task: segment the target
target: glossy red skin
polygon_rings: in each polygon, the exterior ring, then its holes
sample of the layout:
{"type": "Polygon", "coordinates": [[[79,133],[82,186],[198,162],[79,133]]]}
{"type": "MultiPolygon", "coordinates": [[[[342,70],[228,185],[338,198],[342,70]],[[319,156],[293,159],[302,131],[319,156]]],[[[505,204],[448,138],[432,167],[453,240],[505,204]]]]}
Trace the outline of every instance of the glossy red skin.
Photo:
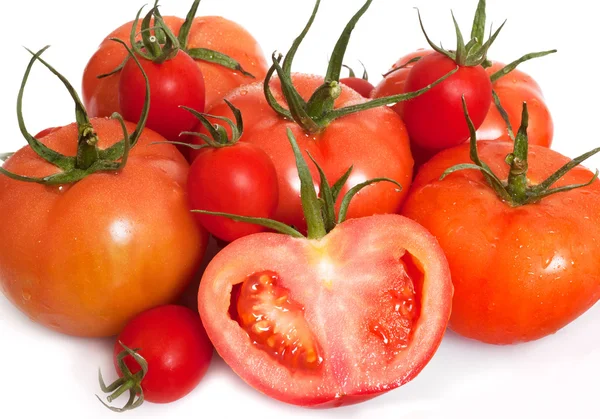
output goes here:
{"type": "MultiPolygon", "coordinates": [[[[300,202],[300,185],[294,156],[287,137],[287,127],[291,129],[306,160],[310,162],[307,150],[322,167],[329,180],[333,183],[343,175],[350,167],[354,167],[352,174],[342,190],[336,206],[337,211],[346,191],[357,184],[378,177],[386,177],[396,180],[404,187],[398,193],[398,186],[385,182],[371,185],[354,198],[349,208],[348,217],[355,218],[384,213],[394,213],[398,211],[412,181],[413,160],[410,152],[408,136],[401,120],[392,110],[382,107],[346,116],[334,121],[320,134],[308,135],[295,123],[285,120],[273,111],[265,99],[262,82],[235,89],[226,98],[244,114],[244,134],[241,140],[256,145],[264,150],[271,158],[277,171],[279,183],[279,200],[275,219],[303,230],[306,226],[300,202]]],[[[322,77],[303,74],[293,74],[292,79],[303,99],[308,100],[312,94],[323,82],[322,77]]],[[[351,89],[342,84],[342,93],[335,103],[336,108],[362,103],[367,100],[351,89]]],[[[207,113],[234,118],[230,110],[225,103],[210,107],[207,113]]],[[[271,82],[273,93],[279,103],[285,103],[278,78],[271,82]]],[[[317,189],[319,184],[319,174],[312,164],[310,168],[317,189]]]]}
{"type": "MultiPolygon", "coordinates": [[[[275,168],[269,156],[261,149],[249,143],[238,142],[235,145],[221,148],[205,148],[201,150],[191,165],[188,181],[188,192],[191,208],[253,217],[270,218],[274,215],[278,201],[278,183],[275,168]]],[[[229,242],[247,235],[265,231],[265,228],[257,225],[237,222],[226,218],[206,215],[196,213],[195,216],[199,223],[218,239],[229,242]]]]}
{"type": "MultiPolygon", "coordinates": [[[[52,186],[23,182],[0,176],[0,213],[12,221],[0,224],[0,289],[13,304],[33,321],[58,332],[74,336],[99,337],[116,335],[131,317],[154,306],[173,302],[192,280],[202,259],[208,240],[206,231],[198,227],[189,211],[189,205],[185,188],[189,166],[174,146],[167,144],[149,145],[166,140],[152,130],[144,130],[136,145],[131,151],[125,168],[117,173],[105,172],[95,173],[72,185],[52,186]]],[[[57,173],[58,169],[38,156],[30,147],[26,146],[15,153],[3,166],[7,170],[26,176],[41,177],[57,173]]],[[[76,155],[77,129],[75,123],[42,132],[41,141],[50,148],[66,155],[76,155]]],[[[92,118],[91,122],[98,135],[100,149],[104,149],[123,139],[123,130],[116,119],[92,118]]],[[[136,126],[126,122],[127,132],[132,133],[136,126]]]]}
{"type": "MultiPolygon", "coordinates": [[[[145,401],[156,403],[170,403],[182,398],[195,389],[207,372],[213,355],[213,347],[208,337],[198,314],[186,307],[175,305],[165,305],[143,312],[131,320],[119,334],[113,350],[113,362],[119,376],[124,376],[118,365],[117,357],[124,349],[120,342],[131,349],[139,348],[138,354],[144,358],[148,364],[148,371],[141,383],[145,401]]],[[[123,359],[133,375],[142,369],[132,356],[128,356],[123,359]]]]}
{"type": "MultiPolygon", "coordinates": [[[[255,79],[216,64],[200,61],[196,62],[204,77],[206,92],[206,107],[221,100],[228,92],[239,86],[263,79],[268,67],[263,51],[249,32],[236,23],[219,16],[199,16],[194,19],[188,41],[188,48],[208,48],[230,56],[240,63],[244,69],[254,75],[255,79]]],[[[82,82],[82,93],[85,106],[91,116],[100,116],[109,117],[114,112],[121,112],[118,100],[119,73],[100,79],[96,76],[111,72],[128,56],[125,47],[109,39],[113,37],[123,40],[129,45],[130,34],[133,20],[117,28],[104,39],[85,67],[82,82]]],[[[164,16],[164,22],[177,36],[185,19],[173,16],[164,16]]]]}
{"type": "MultiPolygon", "coordinates": [[[[421,224],[437,237],[448,259],[455,289],[450,327],[463,336],[494,344],[510,344],[535,340],[553,333],[570,323],[600,299],[600,259],[593,256],[600,252],[600,180],[584,188],[546,197],[541,202],[514,208],[501,201],[487,184],[479,171],[465,170],[454,173],[440,181],[440,175],[448,168],[460,163],[469,163],[469,145],[465,144],[439,153],[420,169],[401,213],[421,224]]],[[[556,152],[545,147],[532,145],[529,152],[529,178],[533,185],[539,183],[569,160],[556,152]]],[[[502,180],[507,178],[508,166],[503,159],[512,151],[512,143],[493,141],[479,141],[479,155],[502,180]]],[[[594,174],[582,167],[577,167],[556,183],[555,187],[588,182],[594,174]]]]}
{"type": "Polygon", "coordinates": [[[357,92],[362,96],[366,98],[370,98],[371,94],[375,87],[367,80],[361,78],[355,77],[349,77],[347,78],[340,79],[340,82],[351,88],[357,92]]]}
{"type": "Polygon", "coordinates": [[[198,306],[206,330],[218,353],[241,378],[258,391],[283,402],[309,407],[330,407],[356,403],[372,398],[409,382],[424,368],[436,351],[443,337],[451,308],[452,285],[444,255],[434,239],[424,228],[402,216],[388,214],[349,220],[339,225],[322,240],[298,239],[275,233],[260,233],[237,240],[222,250],[209,264],[202,278],[198,296],[198,306]],[[281,286],[288,289],[293,300],[304,306],[304,317],[321,347],[323,360],[320,372],[310,374],[301,370],[294,373],[251,342],[249,336],[228,313],[233,285],[242,282],[248,275],[265,270],[274,271],[280,275],[281,286]],[[409,346],[388,363],[384,345],[368,331],[364,321],[379,309],[378,294],[388,281],[405,272],[398,260],[408,251],[425,272],[423,284],[414,284],[420,291],[421,309],[409,346]]]}
{"type": "MultiPolygon", "coordinates": [[[[205,88],[203,75],[195,61],[184,52],[179,51],[176,56],[159,64],[139,57],[140,63],[149,80],[150,86],[150,109],[145,127],[152,129],[171,141],[180,141],[180,132],[189,131],[197,124],[196,116],[179,106],[185,106],[202,113],[205,107],[205,88]]],[[[119,105],[125,119],[132,122],[138,122],[144,108],[146,97],[146,84],[142,73],[134,60],[129,60],[121,72],[118,91],[119,99],[119,105]]]]}
{"type": "MultiPolygon", "coordinates": [[[[529,122],[528,135],[530,144],[550,147],[553,139],[553,122],[539,85],[528,75],[517,69],[493,83],[493,88],[497,93],[502,105],[508,113],[511,124],[515,129],[520,125],[522,106],[523,101],[528,102],[529,114],[529,122]]],[[[477,131],[477,139],[482,140],[493,140],[510,141],[505,124],[493,102],[483,122],[477,131]]],[[[405,92],[405,83],[410,70],[415,64],[413,63],[404,68],[392,73],[381,81],[375,88],[372,94],[373,99],[405,92]]],[[[420,49],[399,59],[393,68],[404,64],[416,56],[423,56],[431,54],[432,50],[420,49]]],[[[418,162],[429,160],[436,151],[416,154],[414,159],[418,162]]],[[[501,63],[492,61],[492,66],[485,70],[490,76],[505,65],[501,63]]],[[[392,107],[399,115],[403,115],[403,109],[405,102],[400,102],[392,107]]]]}
{"type": "MultiPolygon", "coordinates": [[[[476,128],[483,122],[492,102],[492,84],[487,74],[482,66],[459,66],[457,72],[444,81],[425,93],[404,103],[402,116],[407,128],[411,141],[420,147],[435,150],[445,149],[465,142],[469,136],[469,130],[464,115],[462,100],[463,94],[466,101],[470,116],[476,128]]],[[[408,75],[404,87],[408,93],[422,89],[456,68],[457,64],[451,59],[437,52],[423,57],[415,63],[408,75]]]]}

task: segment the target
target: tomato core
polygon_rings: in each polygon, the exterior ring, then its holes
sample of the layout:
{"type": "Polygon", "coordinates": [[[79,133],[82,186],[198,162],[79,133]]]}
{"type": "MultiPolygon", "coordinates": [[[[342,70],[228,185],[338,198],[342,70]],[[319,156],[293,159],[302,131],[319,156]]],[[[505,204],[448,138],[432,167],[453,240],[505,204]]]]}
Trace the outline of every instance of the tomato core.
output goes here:
{"type": "Polygon", "coordinates": [[[319,346],[314,335],[304,317],[304,307],[292,299],[288,290],[278,284],[278,275],[270,270],[250,275],[241,285],[237,299],[237,321],[246,332],[254,344],[267,353],[283,365],[292,370],[315,371],[319,370],[323,360],[319,346]]]}

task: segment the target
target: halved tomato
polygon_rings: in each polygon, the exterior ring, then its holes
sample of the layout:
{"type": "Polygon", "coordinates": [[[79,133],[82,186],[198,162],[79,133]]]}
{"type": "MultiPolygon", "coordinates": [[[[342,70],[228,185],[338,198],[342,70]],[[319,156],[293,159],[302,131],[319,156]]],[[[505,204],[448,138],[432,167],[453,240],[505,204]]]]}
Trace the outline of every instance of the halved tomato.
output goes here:
{"type": "Polygon", "coordinates": [[[276,233],[260,233],[244,237],[228,245],[211,261],[202,278],[198,296],[199,310],[204,326],[218,353],[239,376],[254,388],[278,400],[296,405],[328,407],[354,403],[374,397],[400,386],[414,378],[428,363],[440,344],[450,315],[453,290],[445,256],[433,236],[420,225],[399,215],[387,214],[344,221],[320,239],[298,238],[276,233]]]}

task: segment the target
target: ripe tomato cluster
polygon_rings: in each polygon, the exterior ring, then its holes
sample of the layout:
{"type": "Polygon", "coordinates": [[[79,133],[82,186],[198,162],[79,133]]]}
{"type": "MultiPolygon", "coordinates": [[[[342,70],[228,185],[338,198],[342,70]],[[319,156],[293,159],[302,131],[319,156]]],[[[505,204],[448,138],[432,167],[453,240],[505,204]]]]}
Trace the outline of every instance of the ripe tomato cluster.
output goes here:
{"type": "Polygon", "coordinates": [[[162,16],[157,4],[107,35],[83,71],[82,100],[68,80],[41,57],[47,48],[32,53],[18,96],[17,122],[28,145],[9,156],[0,168],[0,212],[12,222],[0,224],[0,285],[4,296],[33,321],[69,336],[116,337],[113,356],[119,378],[107,385],[100,375],[101,402],[117,413],[139,407],[143,402],[168,403],[188,395],[205,376],[215,351],[250,386],[275,399],[298,406],[331,407],[361,402],[402,386],[418,375],[434,356],[448,327],[463,337],[503,346],[544,338],[569,324],[600,299],[600,228],[600,180],[581,164],[600,148],[571,160],[551,149],[554,126],[539,85],[516,66],[557,51],[529,53],[506,65],[487,57],[503,25],[486,39],[485,0],[480,0],[468,41],[456,24],[457,48],[448,51],[430,41],[420,16],[422,31],[431,49],[414,51],[399,59],[376,86],[342,63],[354,28],[373,2],[368,0],[343,29],[323,76],[292,72],[295,56],[319,11],[317,0],[309,20],[287,53],[266,58],[253,36],[238,24],[221,17],[196,17],[200,1],[194,0],[186,17],[162,16]],[[76,106],[75,123],[30,135],[22,111],[24,92],[32,67],[39,61],[65,85],[76,106]],[[207,246],[210,235],[218,242],[218,252],[208,257],[207,246]],[[110,404],[125,392],[130,398],[121,408],[110,404]],[[185,306],[190,288],[197,305],[185,306]]]}

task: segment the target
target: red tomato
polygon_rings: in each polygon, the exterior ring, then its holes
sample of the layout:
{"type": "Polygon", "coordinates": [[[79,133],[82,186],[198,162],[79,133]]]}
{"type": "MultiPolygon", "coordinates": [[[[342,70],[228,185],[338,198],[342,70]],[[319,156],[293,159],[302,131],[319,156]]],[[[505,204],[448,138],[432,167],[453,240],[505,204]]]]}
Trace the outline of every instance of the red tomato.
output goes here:
{"type": "Polygon", "coordinates": [[[141,389],[145,401],[156,403],[169,403],[182,398],[195,389],[207,372],[213,353],[213,347],[205,331],[198,313],[182,306],[174,305],[166,305],[151,309],[140,314],[131,320],[120,333],[114,346],[113,357],[114,365],[120,378],[124,376],[119,363],[119,354],[125,355],[123,361],[129,370],[135,377],[134,381],[141,389]],[[147,373],[142,377],[140,363],[129,354],[124,353],[124,346],[130,349],[140,349],[136,351],[147,363],[147,373]]]}
{"type": "MultiPolygon", "coordinates": [[[[516,68],[510,73],[496,81],[492,86],[498,95],[502,105],[507,112],[512,125],[516,131],[520,121],[523,102],[527,102],[529,106],[529,144],[551,147],[553,135],[553,122],[539,86],[531,77],[516,68]]],[[[492,102],[486,115],[477,132],[478,140],[509,140],[505,122],[500,115],[494,103],[492,102]]],[[[378,84],[372,94],[374,98],[384,97],[408,91],[405,86],[410,69],[416,64],[409,64],[407,67],[391,73],[378,84]]],[[[393,68],[404,64],[414,57],[430,55],[434,51],[421,49],[399,59],[393,68]]],[[[492,66],[485,70],[489,76],[505,66],[498,62],[492,62],[492,66]]],[[[400,102],[392,107],[399,115],[404,116],[405,102],[400,102]]],[[[468,101],[470,114],[476,110],[468,99],[468,101]]],[[[429,158],[436,152],[429,152],[424,160],[429,158]]],[[[465,121],[461,114],[456,121],[465,121]]]]}
{"type": "Polygon", "coordinates": [[[374,87],[369,81],[362,78],[356,77],[348,77],[340,79],[340,82],[351,88],[365,98],[369,98],[371,94],[374,89],[374,87]]]}
{"type": "MultiPolygon", "coordinates": [[[[202,148],[191,166],[188,178],[188,192],[192,209],[199,209],[253,217],[269,218],[274,215],[278,201],[278,189],[277,174],[270,158],[263,150],[249,143],[238,142],[233,145],[219,148],[202,148]]],[[[264,231],[261,226],[237,222],[226,218],[200,214],[195,214],[200,224],[219,239],[230,242],[243,236],[264,231]]]]}
{"type": "MultiPolygon", "coordinates": [[[[174,301],[194,277],[206,247],[207,233],[197,226],[189,209],[186,188],[189,165],[174,146],[168,144],[148,145],[153,142],[164,142],[165,138],[150,130],[144,130],[135,147],[131,150],[126,166],[119,172],[96,172],[73,184],[49,186],[15,180],[0,174],[0,213],[12,222],[0,223],[0,288],[11,302],[34,321],[63,333],[80,336],[112,336],[119,332],[131,317],[154,306],[174,301]]],[[[40,157],[28,146],[16,152],[2,167],[8,171],[27,176],[45,176],[59,172],[57,168],[40,157]]],[[[78,129],[74,123],[54,130],[40,140],[47,146],[69,157],[77,153],[78,129]]],[[[98,136],[101,151],[123,139],[123,132],[117,120],[100,118],[90,120],[98,136]]],[[[129,134],[136,128],[133,124],[126,123],[129,134]]]]}
{"type": "MultiPolygon", "coordinates": [[[[127,56],[127,52],[123,46],[109,39],[114,37],[125,41],[128,45],[133,21],[121,26],[107,36],[87,64],[83,74],[82,89],[84,103],[91,116],[109,117],[113,112],[121,112],[118,91],[120,73],[98,80],[97,75],[109,73],[119,66],[127,56]]],[[[263,79],[267,70],[267,64],[262,51],[256,40],[242,27],[236,23],[218,16],[196,17],[191,28],[187,45],[188,49],[207,48],[225,54],[234,59],[247,71],[255,76],[257,80],[263,79]]],[[[221,100],[231,89],[256,80],[241,73],[216,64],[202,61],[196,61],[204,77],[206,92],[206,107],[221,100]]],[[[165,16],[164,21],[174,34],[178,35],[184,19],[173,16],[165,16]]]]}
{"type": "MultiPolygon", "coordinates": [[[[474,124],[476,128],[482,123],[492,103],[492,84],[483,67],[479,66],[459,66],[459,70],[449,78],[422,95],[405,102],[402,116],[411,140],[418,146],[423,148],[437,150],[448,148],[462,143],[469,138],[469,130],[464,118],[461,97],[465,97],[474,124]]],[[[453,60],[439,53],[435,52],[424,57],[414,64],[407,76],[404,86],[406,92],[412,92],[425,87],[454,69],[457,65],[453,60]]]]}
{"type": "MultiPolygon", "coordinates": [[[[341,195],[357,184],[371,178],[388,177],[402,183],[403,189],[399,192],[397,186],[383,183],[374,185],[361,192],[350,205],[349,219],[381,213],[393,213],[398,211],[412,180],[413,161],[410,150],[408,136],[399,116],[385,106],[349,115],[335,120],[318,134],[307,134],[294,122],[282,118],[267,104],[262,83],[255,83],[235,90],[226,97],[244,115],[244,135],[241,140],[262,148],[271,158],[277,171],[279,186],[279,199],[275,219],[303,230],[306,226],[300,202],[300,184],[293,154],[286,139],[286,128],[291,128],[306,159],[308,150],[322,167],[328,178],[338,180],[351,165],[355,168],[343,189],[341,195]]],[[[293,84],[304,99],[308,100],[314,91],[324,83],[323,77],[295,73],[292,77],[293,84]]],[[[363,103],[367,100],[345,85],[341,85],[342,93],[335,103],[335,108],[363,103]]],[[[224,102],[207,109],[208,114],[233,118],[232,112],[224,102]]],[[[274,95],[280,103],[284,103],[279,79],[274,78],[270,84],[274,95]]],[[[313,179],[319,179],[318,172],[311,166],[313,179]]]]}
{"type": "Polygon", "coordinates": [[[199,309],[204,326],[218,353],[243,380],[264,394],[287,403],[306,406],[336,406],[353,403],[380,395],[413,379],[428,363],[440,344],[451,309],[452,285],[444,255],[435,240],[424,228],[402,216],[388,214],[349,220],[340,224],[323,238],[310,240],[273,233],[261,233],[244,237],[228,245],[209,264],[202,278],[198,296],[199,309]]]}
{"type": "MultiPolygon", "coordinates": [[[[169,140],[178,142],[180,133],[184,131],[189,131],[195,127],[197,120],[191,113],[179,107],[186,106],[200,112],[204,112],[205,102],[205,87],[202,72],[194,60],[184,52],[180,50],[176,56],[159,64],[143,58],[139,59],[142,66],[150,81],[150,109],[146,126],[154,130],[169,140]]],[[[135,61],[130,59],[121,72],[118,92],[120,109],[124,118],[129,121],[137,122],[141,116],[145,101],[146,87],[143,75],[135,61]]]]}
{"type": "MultiPolygon", "coordinates": [[[[464,170],[453,173],[440,181],[441,173],[455,165],[470,162],[469,145],[465,144],[439,153],[420,169],[401,213],[421,224],[436,236],[448,259],[455,289],[450,327],[463,336],[494,344],[510,344],[538,339],[555,332],[571,322],[600,299],[600,259],[590,256],[600,254],[600,181],[596,180],[590,186],[548,196],[535,203],[512,207],[498,197],[478,170],[464,170]]],[[[528,178],[530,185],[537,185],[570,160],[546,147],[530,145],[528,178]]],[[[502,181],[507,179],[509,167],[505,160],[514,145],[506,142],[480,141],[478,145],[480,157],[502,181]]],[[[594,174],[579,165],[556,183],[555,187],[588,182],[594,174]]]]}

